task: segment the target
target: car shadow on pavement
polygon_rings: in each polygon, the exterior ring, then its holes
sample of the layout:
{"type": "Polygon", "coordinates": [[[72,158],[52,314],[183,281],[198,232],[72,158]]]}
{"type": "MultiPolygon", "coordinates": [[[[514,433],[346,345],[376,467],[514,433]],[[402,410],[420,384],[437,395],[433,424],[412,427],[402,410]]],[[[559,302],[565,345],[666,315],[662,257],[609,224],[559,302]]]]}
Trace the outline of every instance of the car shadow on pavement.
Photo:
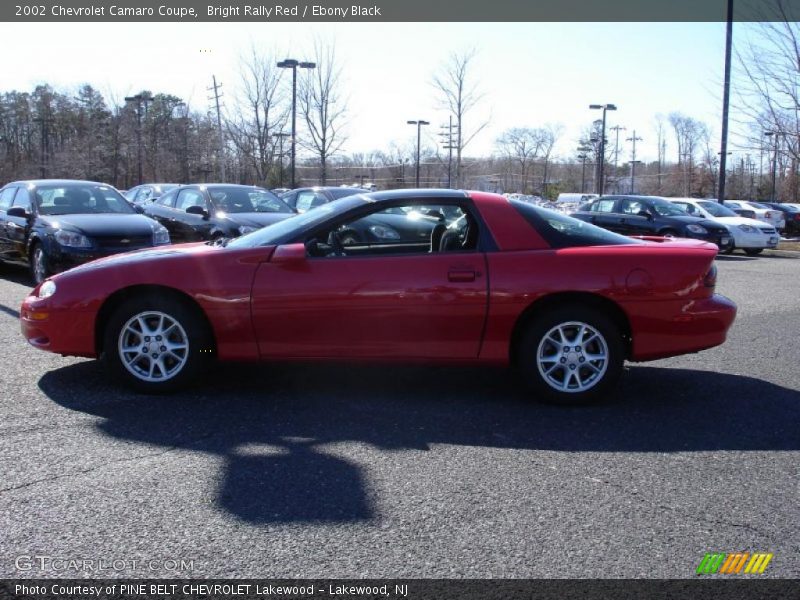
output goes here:
{"type": "Polygon", "coordinates": [[[633,366],[627,369],[615,398],[597,406],[567,408],[537,404],[520,392],[509,372],[503,369],[327,366],[217,366],[210,380],[193,391],[166,397],[143,396],[120,389],[104,377],[94,362],[86,361],[46,373],[39,381],[39,388],[56,403],[68,409],[101,417],[98,427],[105,434],[123,440],[217,455],[226,460],[217,497],[218,508],[248,522],[339,522],[371,519],[377,515],[364,470],[357,462],[337,456],[334,444],[357,442],[385,452],[429,449],[434,444],[574,452],[655,452],[800,450],[800,392],[750,377],[684,369],[633,366]]]}

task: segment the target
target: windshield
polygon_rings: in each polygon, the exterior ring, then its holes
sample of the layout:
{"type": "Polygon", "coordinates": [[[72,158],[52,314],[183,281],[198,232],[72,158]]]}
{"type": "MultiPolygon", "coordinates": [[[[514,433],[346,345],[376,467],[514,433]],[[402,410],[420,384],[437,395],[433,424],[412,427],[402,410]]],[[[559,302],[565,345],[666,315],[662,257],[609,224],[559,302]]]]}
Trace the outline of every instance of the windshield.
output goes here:
{"type": "Polygon", "coordinates": [[[362,196],[350,196],[345,198],[321,205],[297,216],[281,221],[235,239],[230,242],[227,247],[234,248],[254,247],[285,243],[298,237],[308,230],[351,209],[371,201],[362,196]]]}
{"type": "Polygon", "coordinates": [[[653,209],[661,216],[686,216],[686,211],[668,201],[657,199],[651,201],[653,209]]]}
{"type": "Polygon", "coordinates": [[[717,202],[709,201],[704,202],[698,202],[698,204],[714,217],[734,217],[738,216],[735,212],[717,202]]]}
{"type": "Polygon", "coordinates": [[[115,189],[105,185],[88,183],[73,183],[69,184],[47,185],[38,186],[33,196],[40,215],[94,214],[135,214],[135,210],[130,205],[115,189]]]}
{"type": "Polygon", "coordinates": [[[294,212],[286,203],[267,190],[255,188],[247,188],[232,187],[228,188],[217,188],[209,189],[209,193],[216,209],[229,213],[290,213],[294,212]]]}

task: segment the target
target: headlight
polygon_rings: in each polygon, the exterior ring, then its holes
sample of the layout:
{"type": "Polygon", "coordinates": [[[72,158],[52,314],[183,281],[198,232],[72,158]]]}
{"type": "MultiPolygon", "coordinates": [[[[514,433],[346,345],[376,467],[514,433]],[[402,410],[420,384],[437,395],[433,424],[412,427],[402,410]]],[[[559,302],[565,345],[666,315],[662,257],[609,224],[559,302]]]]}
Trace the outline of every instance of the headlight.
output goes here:
{"type": "Polygon", "coordinates": [[[159,224],[153,230],[153,245],[170,244],[170,238],[168,230],[163,226],[159,224]]]}
{"type": "Polygon", "coordinates": [[[38,294],[38,298],[47,298],[53,295],[56,291],[56,284],[52,280],[48,280],[43,283],[39,289],[38,294]]]}
{"type": "Polygon", "coordinates": [[[90,248],[92,245],[91,241],[85,236],[81,234],[62,230],[60,230],[55,233],[55,240],[62,246],[80,248],[90,248]]]}
{"type": "Polygon", "coordinates": [[[708,231],[703,227],[699,225],[695,224],[689,224],[686,228],[688,231],[697,234],[704,235],[708,233],[708,231]]]}
{"type": "Polygon", "coordinates": [[[742,225],[738,226],[738,230],[739,228],[742,232],[749,233],[754,233],[758,231],[755,227],[748,225],[744,224],[746,225],[742,225]]]}
{"type": "Polygon", "coordinates": [[[378,225],[374,225],[369,227],[369,231],[376,237],[380,239],[391,239],[395,240],[400,239],[399,233],[393,229],[385,226],[378,225]]]}
{"type": "Polygon", "coordinates": [[[242,235],[246,235],[255,231],[257,231],[258,227],[246,226],[240,226],[238,229],[239,234],[242,235]]]}

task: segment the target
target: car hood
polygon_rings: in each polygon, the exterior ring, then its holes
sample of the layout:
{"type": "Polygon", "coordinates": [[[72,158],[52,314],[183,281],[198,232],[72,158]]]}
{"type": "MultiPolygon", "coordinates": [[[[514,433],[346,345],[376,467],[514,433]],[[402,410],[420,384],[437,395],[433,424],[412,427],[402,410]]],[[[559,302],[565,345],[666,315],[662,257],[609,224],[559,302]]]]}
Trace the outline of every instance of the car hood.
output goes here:
{"type": "Polygon", "coordinates": [[[286,219],[296,215],[293,213],[273,213],[249,212],[247,213],[226,213],[227,218],[232,222],[238,225],[258,228],[266,226],[286,219]]]}
{"type": "Polygon", "coordinates": [[[131,236],[152,234],[155,227],[155,221],[143,215],[137,214],[71,214],[67,215],[58,215],[40,216],[40,221],[55,229],[69,229],[83,234],[89,237],[96,236],[131,235],[131,236]]]}
{"type": "MultiPolygon", "coordinates": [[[[198,255],[218,251],[222,247],[200,242],[167,245],[128,252],[97,259],[73,268],[63,274],[75,273],[99,269],[111,268],[149,261],[162,259],[167,260],[189,255],[198,255]]],[[[54,275],[54,279],[60,277],[64,274],[54,275]]]]}
{"type": "Polygon", "coordinates": [[[771,226],[771,224],[761,221],[739,216],[734,217],[730,216],[726,217],[715,217],[715,220],[725,224],[734,226],[745,225],[762,228],[765,224],[771,226]]]}

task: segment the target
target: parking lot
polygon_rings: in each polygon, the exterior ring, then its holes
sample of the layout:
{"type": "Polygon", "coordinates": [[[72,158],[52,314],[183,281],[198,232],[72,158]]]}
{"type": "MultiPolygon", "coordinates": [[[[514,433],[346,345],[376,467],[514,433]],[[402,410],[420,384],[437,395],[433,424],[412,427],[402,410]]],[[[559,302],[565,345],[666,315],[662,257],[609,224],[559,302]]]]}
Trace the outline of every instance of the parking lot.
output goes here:
{"type": "Polygon", "coordinates": [[[0,577],[96,576],[98,562],[73,567],[32,558],[42,556],[106,562],[105,575],[144,577],[455,577],[459,578],[596,577],[690,578],[706,552],[758,551],[775,553],[766,577],[800,577],[800,510],[797,503],[800,448],[800,305],[797,294],[800,259],[786,253],[752,258],[739,255],[718,258],[719,291],[737,301],[740,313],[725,345],[703,353],[627,367],[616,398],[598,407],[566,409],[532,403],[519,393],[505,370],[334,366],[220,366],[197,391],[166,398],[141,397],[109,383],[93,361],[63,358],[29,348],[18,331],[17,310],[29,287],[25,271],[0,265],[0,352],[3,387],[0,432],[0,577]]]}

